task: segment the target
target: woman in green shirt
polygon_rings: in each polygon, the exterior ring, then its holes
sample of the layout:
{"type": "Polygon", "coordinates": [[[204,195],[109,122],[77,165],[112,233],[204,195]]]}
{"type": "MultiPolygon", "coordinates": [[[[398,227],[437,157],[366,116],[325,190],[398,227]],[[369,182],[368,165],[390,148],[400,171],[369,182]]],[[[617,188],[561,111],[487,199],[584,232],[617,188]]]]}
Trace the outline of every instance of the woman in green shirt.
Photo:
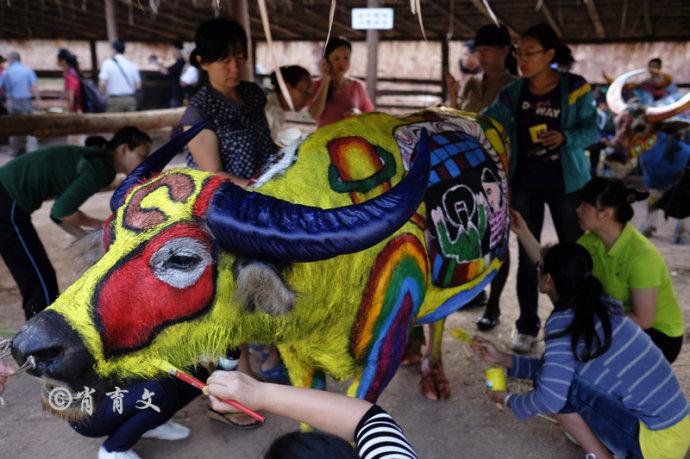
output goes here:
{"type": "Polygon", "coordinates": [[[28,319],[52,303],[58,295],[58,287],[55,272],[36,231],[31,222],[31,213],[39,208],[44,200],[55,199],[49,217],[64,230],[77,238],[86,234],[85,228],[98,228],[103,221],[85,214],[78,209],[93,194],[111,185],[117,173],[129,174],[150,152],[151,138],[145,133],[134,127],[126,127],[119,130],[110,141],[102,140],[97,147],[85,147],[70,145],[59,145],[47,147],[16,158],[0,168],[0,253],[21,292],[25,315],[28,319]]]}
{"type": "MultiPolygon", "coordinates": [[[[606,294],[622,302],[628,316],[650,335],[653,341],[661,350],[668,361],[672,363],[677,357],[682,346],[684,329],[682,313],[676,298],[666,264],[658,249],[630,223],[634,213],[631,203],[647,198],[647,194],[626,187],[620,180],[599,177],[590,181],[582,190],[582,202],[577,209],[578,220],[585,233],[577,242],[589,252],[593,260],[593,273],[603,284],[606,294]]],[[[530,256],[539,254],[539,245],[518,213],[513,212],[511,227],[525,248],[529,245],[530,256]]]]}

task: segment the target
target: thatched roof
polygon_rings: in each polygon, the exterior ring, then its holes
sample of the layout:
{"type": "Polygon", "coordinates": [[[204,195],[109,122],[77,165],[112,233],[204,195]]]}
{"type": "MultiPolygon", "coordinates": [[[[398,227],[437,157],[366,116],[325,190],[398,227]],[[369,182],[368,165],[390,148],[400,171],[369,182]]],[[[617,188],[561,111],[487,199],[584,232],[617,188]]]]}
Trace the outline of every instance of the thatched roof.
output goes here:
{"type": "MultiPolygon", "coordinates": [[[[538,22],[548,22],[559,30],[565,41],[571,43],[631,41],[690,40],[690,3],[686,0],[535,0],[526,1],[488,0],[499,19],[517,33],[538,22]]],[[[104,2],[97,0],[1,0],[0,5],[0,30],[4,39],[29,38],[56,38],[106,40],[104,2]]],[[[229,15],[231,0],[115,0],[119,38],[130,41],[161,42],[177,39],[191,40],[197,23],[216,14],[229,15]]],[[[326,33],[330,0],[267,0],[273,37],[278,40],[324,40],[326,33]]],[[[446,36],[451,27],[454,39],[471,37],[478,27],[490,21],[481,0],[422,0],[422,12],[428,39],[439,39],[446,36]]],[[[381,5],[395,8],[395,29],[381,33],[381,39],[421,39],[421,34],[416,17],[411,14],[409,0],[380,1],[381,5]]],[[[351,30],[350,8],[366,6],[366,0],[339,0],[333,30],[354,40],[364,39],[365,32],[351,30]]],[[[263,41],[264,37],[256,1],[249,0],[252,39],[263,41]]]]}

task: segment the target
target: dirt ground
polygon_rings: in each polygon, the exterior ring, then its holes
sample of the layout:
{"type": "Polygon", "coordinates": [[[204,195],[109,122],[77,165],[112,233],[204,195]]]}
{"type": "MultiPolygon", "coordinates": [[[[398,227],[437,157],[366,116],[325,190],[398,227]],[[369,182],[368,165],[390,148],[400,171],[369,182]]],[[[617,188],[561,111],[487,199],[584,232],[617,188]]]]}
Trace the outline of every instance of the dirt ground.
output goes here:
{"type": "MultiPolygon", "coordinates": [[[[483,393],[485,365],[470,353],[466,346],[446,333],[443,357],[453,393],[449,401],[428,401],[420,394],[418,368],[401,368],[378,402],[391,413],[405,430],[421,458],[495,458],[562,459],[583,457],[581,450],[569,442],[558,427],[548,420],[538,417],[522,422],[489,402],[483,393]]],[[[7,405],[0,408],[0,458],[95,458],[102,440],[82,437],[71,430],[66,423],[43,412],[39,402],[39,381],[24,374],[11,379],[4,396],[7,405]]],[[[177,414],[174,419],[191,428],[193,432],[188,439],[172,442],[144,439],[134,449],[144,458],[259,458],[273,438],[299,427],[296,422],[270,415],[262,428],[251,431],[240,431],[214,422],[206,417],[206,402],[199,398],[177,414]]],[[[674,366],[686,395],[690,396],[690,279],[690,247],[669,244],[674,224],[669,222],[662,225],[654,241],[667,261],[679,301],[684,309],[686,328],[686,344],[674,366]]],[[[48,218],[50,203],[46,203],[32,218],[56,269],[61,289],[66,288],[75,278],[75,261],[65,252],[72,238],[57,228],[48,218]]],[[[19,293],[4,264],[0,262],[0,336],[11,336],[23,323],[19,293]]],[[[512,263],[510,276],[501,301],[503,312],[500,324],[488,335],[498,343],[507,348],[518,309],[515,290],[516,263],[512,263]]],[[[457,326],[474,331],[473,320],[481,311],[464,310],[451,315],[446,329],[457,326]]],[[[108,194],[101,193],[90,199],[83,208],[88,213],[105,218],[108,214],[108,194]]],[[[553,226],[547,216],[543,241],[556,241],[553,226]]],[[[509,380],[510,391],[523,391],[529,389],[525,383],[509,380]]],[[[541,297],[540,315],[544,320],[550,311],[547,298],[541,297]]],[[[330,390],[344,390],[346,384],[329,381],[330,390]]],[[[516,261],[516,240],[511,240],[511,250],[516,261]]],[[[10,158],[0,152],[0,166],[10,158]]],[[[636,224],[645,212],[640,205],[636,224]]],[[[538,355],[543,348],[541,342],[533,354],[538,355]]]]}

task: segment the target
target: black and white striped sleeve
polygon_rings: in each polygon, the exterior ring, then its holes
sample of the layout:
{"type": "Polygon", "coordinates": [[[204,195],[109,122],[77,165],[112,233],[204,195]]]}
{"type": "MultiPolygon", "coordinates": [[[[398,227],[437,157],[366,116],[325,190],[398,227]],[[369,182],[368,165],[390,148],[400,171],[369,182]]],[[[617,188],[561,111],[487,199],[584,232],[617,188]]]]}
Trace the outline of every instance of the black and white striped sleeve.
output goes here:
{"type": "Polygon", "coordinates": [[[373,405],[361,419],[355,431],[356,452],[359,458],[366,459],[417,459],[416,454],[401,429],[391,416],[377,405],[373,405]]]}

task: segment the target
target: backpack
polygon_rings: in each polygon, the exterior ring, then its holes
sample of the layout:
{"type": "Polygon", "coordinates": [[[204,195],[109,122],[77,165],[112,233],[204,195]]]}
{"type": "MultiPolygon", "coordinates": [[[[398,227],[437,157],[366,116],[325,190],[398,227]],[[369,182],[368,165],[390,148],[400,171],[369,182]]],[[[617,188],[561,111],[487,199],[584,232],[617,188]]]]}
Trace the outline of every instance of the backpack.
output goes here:
{"type": "Polygon", "coordinates": [[[107,105],[107,98],[99,89],[97,85],[93,80],[85,78],[80,78],[81,96],[81,107],[83,113],[101,113],[106,111],[107,105]]]}

